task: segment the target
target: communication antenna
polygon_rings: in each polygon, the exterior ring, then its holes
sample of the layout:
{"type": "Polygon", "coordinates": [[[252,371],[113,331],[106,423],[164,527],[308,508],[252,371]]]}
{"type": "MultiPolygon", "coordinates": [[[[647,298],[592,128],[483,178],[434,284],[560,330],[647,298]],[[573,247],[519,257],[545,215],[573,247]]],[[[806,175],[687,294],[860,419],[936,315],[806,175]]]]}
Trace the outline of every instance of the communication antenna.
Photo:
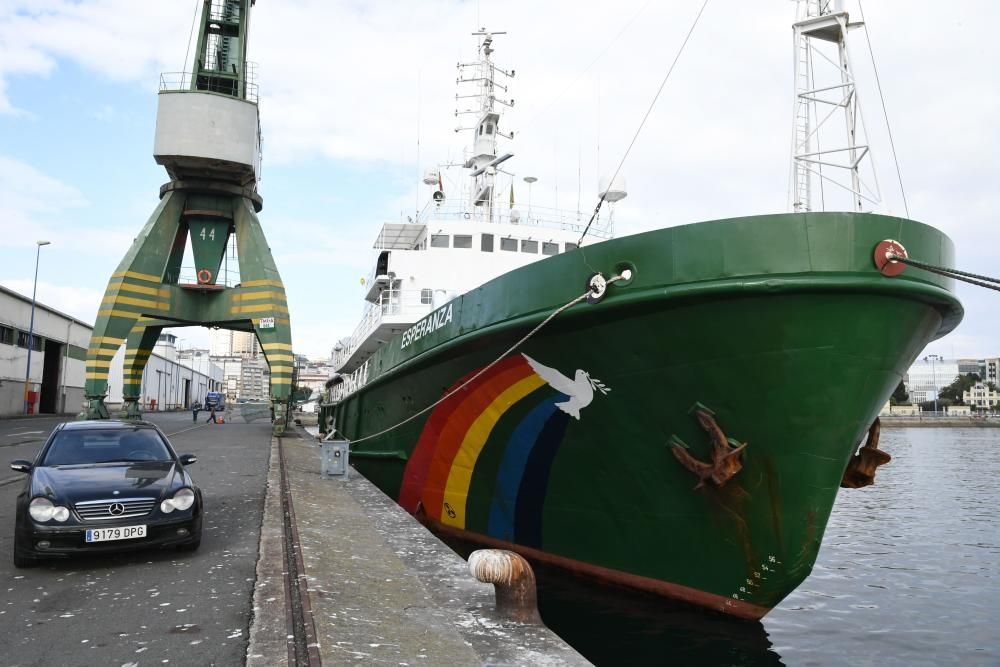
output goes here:
{"type": "Polygon", "coordinates": [[[473,133],[472,152],[462,166],[473,171],[469,175],[474,179],[472,204],[484,210],[486,219],[492,222],[496,190],[495,186],[497,165],[513,156],[509,153],[498,157],[498,136],[512,141],[514,132],[505,133],[500,126],[501,113],[499,107],[514,107],[514,99],[506,99],[508,88],[505,82],[515,76],[514,70],[508,71],[496,65],[491,57],[494,52],[493,43],[495,35],[506,35],[505,31],[488,31],[484,28],[471,34],[482,38],[478,47],[479,58],[474,62],[456,64],[460,74],[455,81],[459,88],[473,86],[473,91],[466,93],[456,93],[456,100],[471,99],[478,101],[477,108],[456,109],[455,116],[472,115],[477,119],[471,127],[457,127],[455,131],[469,131],[473,133]]]}

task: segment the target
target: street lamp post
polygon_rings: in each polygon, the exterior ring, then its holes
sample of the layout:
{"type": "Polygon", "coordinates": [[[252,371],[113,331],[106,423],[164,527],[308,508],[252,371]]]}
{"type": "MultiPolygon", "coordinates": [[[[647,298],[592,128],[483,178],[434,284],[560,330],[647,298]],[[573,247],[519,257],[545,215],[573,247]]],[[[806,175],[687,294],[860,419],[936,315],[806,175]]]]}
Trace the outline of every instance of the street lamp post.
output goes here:
{"type": "Polygon", "coordinates": [[[30,406],[29,401],[29,386],[30,378],[31,356],[33,344],[33,327],[36,299],[38,270],[40,254],[40,248],[51,243],[45,240],[38,240],[36,243],[36,261],[33,288],[29,329],[27,345],[27,358],[26,373],[24,387],[24,394],[23,413],[28,415],[30,406]]]}
{"type": "Polygon", "coordinates": [[[938,408],[938,388],[936,382],[936,361],[942,358],[936,354],[931,354],[924,357],[925,362],[929,360],[932,365],[932,380],[934,387],[934,410],[935,416],[937,416],[938,408]]]}

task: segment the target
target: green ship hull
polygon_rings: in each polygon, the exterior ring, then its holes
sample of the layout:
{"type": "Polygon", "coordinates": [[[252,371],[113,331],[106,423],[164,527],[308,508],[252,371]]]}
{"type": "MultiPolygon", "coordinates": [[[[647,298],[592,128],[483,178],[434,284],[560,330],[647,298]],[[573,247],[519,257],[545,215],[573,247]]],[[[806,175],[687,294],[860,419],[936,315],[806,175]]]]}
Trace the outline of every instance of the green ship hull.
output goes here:
{"type": "Polygon", "coordinates": [[[762,216],[699,223],[620,238],[540,261],[504,275],[456,299],[384,345],[368,362],[366,383],[322,411],[320,425],[352,441],[351,464],[407,510],[438,530],[484,544],[515,549],[530,558],[748,618],[762,617],[809,575],[846,467],[881,408],[925,344],[956,327],[963,313],[950,280],[912,267],[895,277],[882,276],[873,262],[874,248],[884,238],[899,241],[914,259],[952,266],[953,243],[939,231],[911,220],[867,214],[817,213],[762,216]],[[742,467],[727,482],[703,482],[674,454],[675,444],[699,461],[712,461],[712,437],[698,415],[711,415],[742,467]],[[632,278],[612,284],[599,303],[581,302],[565,310],[500,362],[479,373],[562,305],[583,293],[591,274],[615,275],[629,268],[632,278]]]}

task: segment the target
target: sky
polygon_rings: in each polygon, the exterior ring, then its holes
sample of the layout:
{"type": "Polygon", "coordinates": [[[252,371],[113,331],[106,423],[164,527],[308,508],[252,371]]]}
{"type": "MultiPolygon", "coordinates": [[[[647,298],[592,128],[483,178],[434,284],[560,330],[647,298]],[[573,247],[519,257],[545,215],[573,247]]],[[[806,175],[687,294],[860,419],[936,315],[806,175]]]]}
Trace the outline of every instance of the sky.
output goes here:
{"type": "MultiPolygon", "coordinates": [[[[521,176],[535,176],[534,204],[592,211],[599,178],[620,162],[704,0],[623,0],[586,9],[578,1],[351,0],[260,0],[252,13],[248,58],[258,63],[263,149],[261,222],[286,286],[295,352],[321,359],[358,324],[362,309],[360,279],[372,269],[372,243],[383,223],[404,220],[431,194],[420,182],[423,170],[461,154],[465,135],[456,134],[455,64],[475,59],[477,27],[497,31],[495,61],[516,73],[510,92],[516,103],[502,123],[516,138],[502,149],[516,154],[505,166],[521,176]]],[[[151,157],[160,73],[190,69],[189,42],[197,0],[0,0],[0,284],[30,296],[38,239],[49,240],[39,257],[38,301],[92,323],[108,279],[158,202],[159,187],[169,179],[151,157]]],[[[863,4],[866,29],[852,31],[851,52],[883,202],[877,210],[910,217],[943,229],[955,242],[958,269],[997,276],[1000,199],[1000,43],[992,33],[1000,12],[997,3],[881,0],[863,4]],[[885,102],[883,114],[868,37],[885,102]],[[890,149],[886,115],[896,151],[890,149]]],[[[625,234],[709,219],[787,211],[792,95],[792,1],[710,0],[623,166],[629,197],[616,205],[616,233],[625,234]]],[[[1000,356],[998,293],[959,284],[967,316],[957,330],[925,350],[948,358],[1000,356]]],[[[207,329],[175,329],[183,347],[208,345],[207,329]]],[[[860,20],[863,6],[847,0],[852,20],[860,20]]]]}

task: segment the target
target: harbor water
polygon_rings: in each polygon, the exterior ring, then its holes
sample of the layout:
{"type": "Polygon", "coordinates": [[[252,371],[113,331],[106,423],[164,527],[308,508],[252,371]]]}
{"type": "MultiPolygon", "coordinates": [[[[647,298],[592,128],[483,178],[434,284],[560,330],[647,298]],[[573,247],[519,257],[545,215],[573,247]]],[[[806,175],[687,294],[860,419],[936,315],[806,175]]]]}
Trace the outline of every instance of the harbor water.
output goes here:
{"type": "Polygon", "coordinates": [[[1000,500],[1000,428],[883,428],[880,446],[893,456],[891,463],[879,470],[874,487],[840,491],[811,577],[760,622],[746,622],[548,572],[540,572],[540,609],[545,623],[596,665],[878,665],[882,667],[954,664],[1000,666],[1000,519],[996,513],[1000,500]]]}

